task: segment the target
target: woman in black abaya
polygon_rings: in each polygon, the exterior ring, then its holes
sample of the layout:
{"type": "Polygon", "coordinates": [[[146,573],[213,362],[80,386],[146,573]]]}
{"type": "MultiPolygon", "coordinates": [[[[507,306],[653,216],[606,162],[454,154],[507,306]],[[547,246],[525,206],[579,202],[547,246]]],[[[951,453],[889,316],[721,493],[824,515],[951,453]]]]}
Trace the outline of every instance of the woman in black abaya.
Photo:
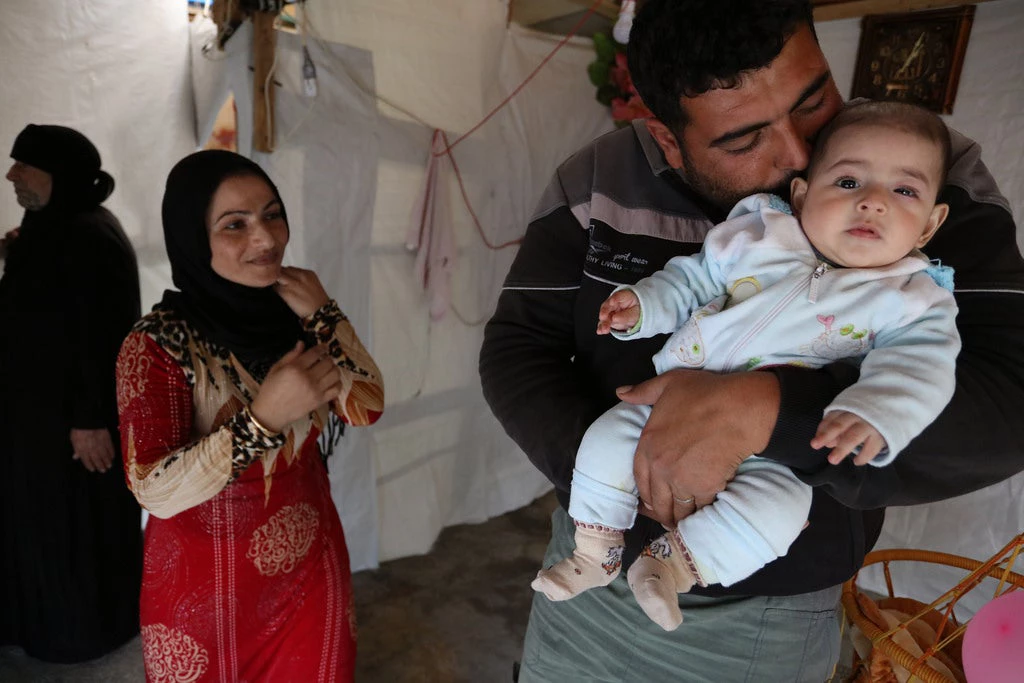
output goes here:
{"type": "Polygon", "coordinates": [[[115,216],[100,205],[113,191],[113,179],[102,170],[96,147],[78,132],[65,127],[29,125],[17,138],[11,153],[14,163],[7,175],[25,212],[17,237],[8,241],[0,292],[0,621],[0,644],[20,645],[31,657],[54,662],[74,662],[97,658],[138,634],[138,601],[141,570],[140,509],[126,487],[120,465],[114,371],[119,345],[141,312],[136,255],[115,216]]]}

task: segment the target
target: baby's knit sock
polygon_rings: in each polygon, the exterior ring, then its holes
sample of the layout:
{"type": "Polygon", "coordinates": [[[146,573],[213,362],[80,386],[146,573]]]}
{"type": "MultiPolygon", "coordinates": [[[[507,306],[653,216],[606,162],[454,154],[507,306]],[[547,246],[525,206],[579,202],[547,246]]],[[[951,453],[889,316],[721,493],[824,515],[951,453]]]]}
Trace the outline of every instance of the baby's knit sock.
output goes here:
{"type": "Polygon", "coordinates": [[[624,541],[624,531],[576,522],[575,539],[576,547],[572,555],[549,568],[540,570],[531,585],[534,590],[543,593],[552,601],[566,600],[592,588],[609,585],[620,572],[624,541]]]}
{"type": "Polygon", "coordinates": [[[627,572],[627,580],[637,602],[650,619],[667,631],[675,630],[682,622],[683,617],[678,605],[678,594],[688,592],[695,583],[703,583],[688,551],[676,531],[671,531],[650,542],[627,572]]]}

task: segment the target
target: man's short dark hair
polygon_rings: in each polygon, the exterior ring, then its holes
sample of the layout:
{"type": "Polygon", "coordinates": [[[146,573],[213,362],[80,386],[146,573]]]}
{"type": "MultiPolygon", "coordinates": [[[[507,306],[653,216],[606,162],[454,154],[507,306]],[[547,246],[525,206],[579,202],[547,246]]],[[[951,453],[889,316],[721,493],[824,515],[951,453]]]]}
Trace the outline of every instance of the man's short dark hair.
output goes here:
{"type": "Polygon", "coordinates": [[[830,140],[836,132],[855,125],[863,125],[889,128],[911,134],[935,145],[939,152],[940,158],[938,190],[940,193],[944,186],[950,163],[951,153],[951,144],[948,128],[939,116],[919,106],[901,102],[861,100],[847,104],[819,133],[808,165],[807,174],[810,178],[815,167],[824,155],[830,140]]]}
{"type": "Polygon", "coordinates": [[[639,10],[633,23],[627,48],[628,65],[633,82],[645,104],[657,118],[671,130],[679,131],[688,120],[680,104],[680,96],[693,97],[718,87],[736,87],[744,73],[766,67],[779,55],[786,40],[804,24],[813,29],[813,18],[810,0],[648,0],[639,10]]]}

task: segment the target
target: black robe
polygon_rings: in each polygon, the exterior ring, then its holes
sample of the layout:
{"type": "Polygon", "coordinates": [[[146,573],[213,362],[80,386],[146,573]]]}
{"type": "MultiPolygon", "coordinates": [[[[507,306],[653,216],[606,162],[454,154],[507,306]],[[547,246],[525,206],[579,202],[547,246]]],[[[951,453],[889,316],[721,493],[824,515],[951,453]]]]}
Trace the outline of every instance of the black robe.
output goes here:
{"type": "Polygon", "coordinates": [[[119,455],[106,473],[91,473],[73,457],[69,430],[107,428],[119,453],[114,369],[119,346],[141,311],[136,255],[115,216],[99,206],[80,210],[27,212],[20,237],[11,245],[0,282],[0,644],[20,645],[32,657],[55,662],[85,661],[103,655],[137,635],[142,548],[139,507],[127,488],[119,455]]]}

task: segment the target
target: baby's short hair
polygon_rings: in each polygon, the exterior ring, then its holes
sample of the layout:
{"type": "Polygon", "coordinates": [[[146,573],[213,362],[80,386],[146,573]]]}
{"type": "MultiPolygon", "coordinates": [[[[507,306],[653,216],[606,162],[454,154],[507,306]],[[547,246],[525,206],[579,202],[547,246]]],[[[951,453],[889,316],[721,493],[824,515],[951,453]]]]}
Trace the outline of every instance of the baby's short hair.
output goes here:
{"type": "Polygon", "coordinates": [[[939,193],[945,185],[951,157],[951,143],[948,130],[944,122],[935,114],[919,106],[905,103],[885,101],[862,101],[848,104],[819,132],[809,163],[807,172],[808,178],[812,175],[817,164],[824,155],[831,137],[837,132],[850,126],[860,124],[873,126],[888,127],[915,135],[926,141],[934,143],[940,152],[940,174],[938,188],[939,193]]]}

